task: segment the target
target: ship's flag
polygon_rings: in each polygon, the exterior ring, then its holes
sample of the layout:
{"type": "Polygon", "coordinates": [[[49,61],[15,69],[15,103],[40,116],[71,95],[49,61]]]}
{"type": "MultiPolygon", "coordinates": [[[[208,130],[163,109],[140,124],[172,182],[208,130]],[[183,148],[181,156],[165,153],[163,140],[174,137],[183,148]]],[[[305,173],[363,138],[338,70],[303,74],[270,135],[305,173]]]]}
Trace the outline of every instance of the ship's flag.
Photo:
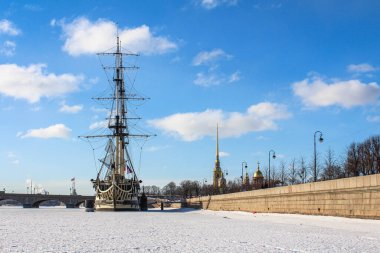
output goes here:
{"type": "Polygon", "coordinates": [[[71,181],[75,181],[75,177],[74,176],[71,180],[71,181]]]}
{"type": "Polygon", "coordinates": [[[127,165],[127,174],[132,173],[132,169],[127,165]]]}

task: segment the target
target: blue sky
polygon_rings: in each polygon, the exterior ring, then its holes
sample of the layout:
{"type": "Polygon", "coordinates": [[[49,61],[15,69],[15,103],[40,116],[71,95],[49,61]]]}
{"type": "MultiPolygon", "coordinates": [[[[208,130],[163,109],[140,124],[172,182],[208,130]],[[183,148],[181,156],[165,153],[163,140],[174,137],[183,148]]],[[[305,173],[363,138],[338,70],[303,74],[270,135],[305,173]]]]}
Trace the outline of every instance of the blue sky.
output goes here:
{"type": "MultiPolygon", "coordinates": [[[[107,93],[107,79],[95,54],[114,46],[116,29],[119,32],[124,48],[141,54],[136,63],[142,68],[135,74],[137,90],[152,99],[135,110],[143,118],[138,127],[158,136],[146,142],[134,141],[133,158],[136,167],[140,167],[140,149],[142,146],[140,176],[146,185],[154,184],[162,186],[171,181],[179,182],[184,179],[211,181],[215,157],[215,129],[218,122],[220,127],[221,167],[229,172],[227,179],[240,177],[242,161],[247,161],[250,174],[254,170],[258,161],[266,168],[268,161],[268,150],[275,149],[278,158],[272,162],[276,168],[282,160],[288,163],[293,158],[311,160],[313,152],[313,135],[316,130],[322,131],[326,141],[317,147],[322,159],[328,148],[332,148],[338,159],[352,141],[360,141],[378,133],[380,118],[379,95],[380,55],[380,3],[376,1],[284,1],[206,0],[162,1],[47,1],[0,1],[0,187],[9,191],[26,192],[26,181],[31,180],[51,193],[69,193],[70,179],[75,176],[79,194],[92,194],[89,180],[96,175],[92,146],[76,137],[103,130],[95,129],[107,115],[102,105],[90,98],[107,93]]],[[[101,155],[103,148],[101,143],[93,145],[96,155],[101,155]]]]}

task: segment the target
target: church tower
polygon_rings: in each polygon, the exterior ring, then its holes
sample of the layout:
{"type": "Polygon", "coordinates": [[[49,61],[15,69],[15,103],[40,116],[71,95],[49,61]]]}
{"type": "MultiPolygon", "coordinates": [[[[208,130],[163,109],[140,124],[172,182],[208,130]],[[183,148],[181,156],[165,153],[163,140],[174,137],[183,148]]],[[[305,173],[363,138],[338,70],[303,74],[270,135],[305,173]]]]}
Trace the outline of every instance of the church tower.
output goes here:
{"type": "Polygon", "coordinates": [[[222,170],[220,166],[219,153],[219,141],[218,128],[218,124],[217,126],[216,145],[216,155],[215,166],[213,172],[213,184],[214,190],[215,192],[219,192],[221,193],[225,185],[225,181],[222,170]]]}
{"type": "Polygon", "coordinates": [[[258,166],[256,172],[254,173],[252,181],[253,181],[253,189],[259,189],[263,188],[264,184],[264,178],[262,172],[260,170],[260,166],[259,168],[260,163],[258,161],[258,166]]]}

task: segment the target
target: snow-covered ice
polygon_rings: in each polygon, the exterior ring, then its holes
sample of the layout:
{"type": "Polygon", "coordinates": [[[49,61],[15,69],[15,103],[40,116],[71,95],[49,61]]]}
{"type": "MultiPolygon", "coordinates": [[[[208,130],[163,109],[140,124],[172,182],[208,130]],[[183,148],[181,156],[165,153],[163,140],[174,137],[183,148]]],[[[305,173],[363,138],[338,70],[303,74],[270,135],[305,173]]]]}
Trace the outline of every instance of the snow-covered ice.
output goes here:
{"type": "Polygon", "coordinates": [[[251,213],[184,209],[151,210],[147,212],[103,212],[87,213],[82,209],[43,208],[37,209],[7,208],[1,207],[0,212],[0,252],[373,252],[380,253],[380,220],[366,220],[335,217],[277,214],[255,214],[251,213]]]}

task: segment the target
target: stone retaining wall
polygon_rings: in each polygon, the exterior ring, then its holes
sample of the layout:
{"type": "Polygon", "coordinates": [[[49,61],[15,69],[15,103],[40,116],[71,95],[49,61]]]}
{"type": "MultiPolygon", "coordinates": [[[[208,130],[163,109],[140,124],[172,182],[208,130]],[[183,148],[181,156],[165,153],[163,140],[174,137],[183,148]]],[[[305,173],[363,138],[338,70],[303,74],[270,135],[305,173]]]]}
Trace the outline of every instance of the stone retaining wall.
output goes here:
{"type": "Polygon", "coordinates": [[[192,207],[214,210],[236,210],[252,212],[294,213],[302,214],[323,215],[351,217],[380,219],[380,174],[318,182],[257,190],[235,193],[187,199],[187,206],[192,207]]]}

